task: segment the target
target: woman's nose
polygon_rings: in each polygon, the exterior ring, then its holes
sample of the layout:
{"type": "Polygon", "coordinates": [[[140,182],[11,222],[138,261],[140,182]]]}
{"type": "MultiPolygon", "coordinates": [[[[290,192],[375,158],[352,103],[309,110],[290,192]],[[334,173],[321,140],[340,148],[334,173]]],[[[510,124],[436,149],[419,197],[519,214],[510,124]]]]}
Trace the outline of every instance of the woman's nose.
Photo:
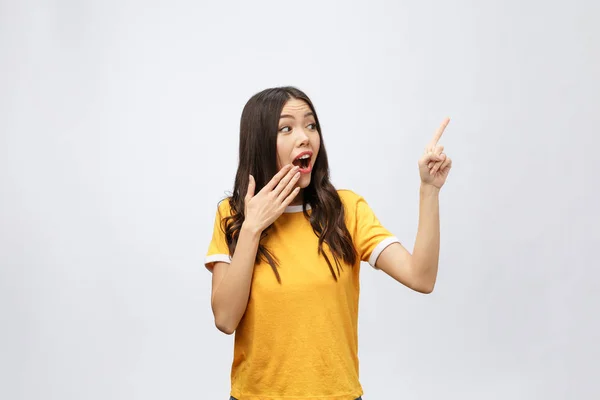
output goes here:
{"type": "Polygon", "coordinates": [[[306,144],[309,142],[309,138],[307,134],[303,129],[299,129],[298,132],[299,132],[298,135],[297,140],[302,144],[306,144]]]}

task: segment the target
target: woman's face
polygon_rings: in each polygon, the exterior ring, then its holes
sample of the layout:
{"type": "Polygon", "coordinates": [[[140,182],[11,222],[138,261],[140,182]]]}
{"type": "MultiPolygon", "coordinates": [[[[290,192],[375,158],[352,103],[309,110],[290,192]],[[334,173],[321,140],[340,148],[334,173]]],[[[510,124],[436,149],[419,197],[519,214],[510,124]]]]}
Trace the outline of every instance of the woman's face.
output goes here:
{"type": "Polygon", "coordinates": [[[316,121],[310,108],[307,103],[302,100],[296,99],[290,99],[283,107],[278,125],[277,152],[278,170],[290,163],[300,166],[300,170],[301,176],[297,184],[300,188],[305,188],[310,184],[311,178],[311,173],[320,148],[320,137],[317,130],[316,121]]]}

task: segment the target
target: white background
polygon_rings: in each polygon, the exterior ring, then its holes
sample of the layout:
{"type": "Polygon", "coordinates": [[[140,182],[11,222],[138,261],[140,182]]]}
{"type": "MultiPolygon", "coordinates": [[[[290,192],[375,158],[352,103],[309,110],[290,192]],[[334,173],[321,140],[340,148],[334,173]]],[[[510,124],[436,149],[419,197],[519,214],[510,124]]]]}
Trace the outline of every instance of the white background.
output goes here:
{"type": "Polygon", "coordinates": [[[433,294],[422,296],[363,264],[360,324],[361,379],[367,399],[596,399],[600,394],[599,295],[598,166],[600,111],[600,4],[596,1],[470,1],[270,2],[132,1],[0,1],[0,398],[9,400],[154,399],[227,399],[234,338],[216,330],[210,308],[210,274],[203,266],[217,203],[232,188],[237,162],[239,120],[244,103],[257,91],[273,86],[294,85],[308,93],[319,112],[335,185],[363,194],[384,224],[412,251],[418,220],[418,157],[445,116],[453,118],[441,141],[455,165],[441,195],[442,246],[438,282],[433,294]]]}

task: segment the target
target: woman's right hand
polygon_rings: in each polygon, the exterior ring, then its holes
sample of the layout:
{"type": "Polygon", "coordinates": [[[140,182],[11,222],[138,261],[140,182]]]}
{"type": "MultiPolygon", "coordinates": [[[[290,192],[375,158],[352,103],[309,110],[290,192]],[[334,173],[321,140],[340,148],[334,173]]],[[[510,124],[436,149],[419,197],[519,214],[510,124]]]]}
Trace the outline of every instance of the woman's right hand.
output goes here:
{"type": "Polygon", "coordinates": [[[255,196],[254,193],[256,184],[253,176],[251,174],[245,201],[245,218],[244,225],[258,232],[261,232],[273,223],[284,211],[287,206],[293,201],[300,191],[299,187],[293,188],[300,176],[299,167],[288,164],[281,169],[255,196]]]}

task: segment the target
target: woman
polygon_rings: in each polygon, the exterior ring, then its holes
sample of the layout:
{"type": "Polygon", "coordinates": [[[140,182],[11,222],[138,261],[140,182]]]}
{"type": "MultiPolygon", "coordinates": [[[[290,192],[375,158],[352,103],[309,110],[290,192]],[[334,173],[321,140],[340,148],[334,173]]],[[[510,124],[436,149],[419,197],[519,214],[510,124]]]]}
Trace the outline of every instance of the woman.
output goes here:
{"type": "Polygon", "coordinates": [[[359,400],[363,393],[359,378],[357,329],[360,261],[368,262],[410,288],[423,293],[431,293],[436,279],[439,250],[439,220],[438,195],[451,167],[451,161],[437,143],[449,120],[444,121],[418,162],[421,179],[419,227],[412,256],[379,221],[363,197],[349,190],[336,190],[330,182],[328,160],[316,111],[307,95],[292,86],[268,89],[254,95],[245,106],[241,118],[239,163],[232,196],[219,204],[205,265],[212,273],[212,289],[211,304],[217,328],[227,334],[236,333],[231,378],[231,399],[246,400],[306,399],[337,400],[359,400]]]}

